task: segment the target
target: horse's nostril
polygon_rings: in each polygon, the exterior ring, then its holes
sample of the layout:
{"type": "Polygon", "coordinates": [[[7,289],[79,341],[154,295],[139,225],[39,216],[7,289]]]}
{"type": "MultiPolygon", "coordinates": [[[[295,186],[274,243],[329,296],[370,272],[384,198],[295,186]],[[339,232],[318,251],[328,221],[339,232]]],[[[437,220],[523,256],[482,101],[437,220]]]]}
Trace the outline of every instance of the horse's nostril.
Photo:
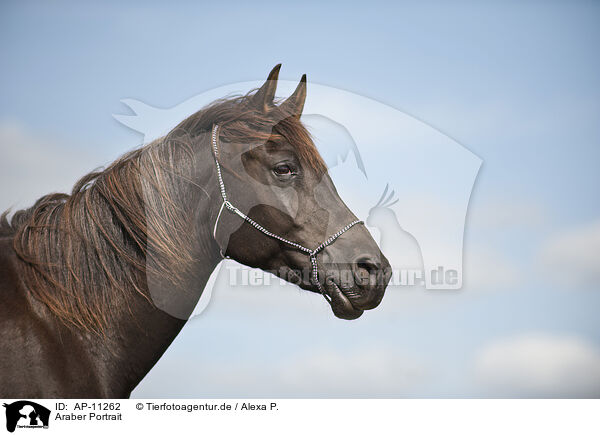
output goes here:
{"type": "Polygon", "coordinates": [[[352,266],[354,273],[354,293],[351,298],[352,305],[363,310],[375,308],[380,302],[383,297],[384,291],[386,287],[382,280],[383,274],[383,266],[387,264],[385,257],[378,257],[365,255],[361,255],[355,259],[352,266]]]}
{"type": "Polygon", "coordinates": [[[355,260],[354,265],[354,270],[355,284],[364,289],[373,287],[376,283],[375,282],[377,276],[380,269],[380,264],[372,258],[367,256],[361,256],[355,260]]]}

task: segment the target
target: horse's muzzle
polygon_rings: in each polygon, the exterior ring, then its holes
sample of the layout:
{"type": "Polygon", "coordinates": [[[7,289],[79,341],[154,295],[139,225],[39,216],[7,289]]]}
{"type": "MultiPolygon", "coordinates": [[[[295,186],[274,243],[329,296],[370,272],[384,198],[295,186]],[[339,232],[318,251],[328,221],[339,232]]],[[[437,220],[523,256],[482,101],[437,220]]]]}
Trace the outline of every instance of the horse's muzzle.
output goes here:
{"type": "Polygon", "coordinates": [[[331,300],[330,304],[334,313],[337,317],[350,320],[357,318],[366,310],[376,308],[382,300],[387,286],[391,277],[391,269],[388,260],[382,255],[378,258],[362,255],[350,264],[336,267],[338,273],[331,275],[325,284],[325,289],[331,300]]]}

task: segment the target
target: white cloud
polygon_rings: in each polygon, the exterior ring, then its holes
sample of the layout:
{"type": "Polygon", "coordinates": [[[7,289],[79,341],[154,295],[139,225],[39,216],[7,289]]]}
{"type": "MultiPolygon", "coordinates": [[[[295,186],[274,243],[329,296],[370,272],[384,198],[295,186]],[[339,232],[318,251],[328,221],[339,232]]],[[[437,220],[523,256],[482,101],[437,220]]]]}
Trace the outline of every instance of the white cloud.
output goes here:
{"type": "Polygon", "coordinates": [[[515,336],[493,342],[482,348],[476,356],[475,363],[475,371],[478,383],[485,395],[505,397],[562,397],[569,398],[600,397],[600,349],[593,344],[578,337],[566,336],[558,336],[536,333],[529,333],[515,336]]]}
{"type": "Polygon", "coordinates": [[[550,214],[544,205],[535,201],[530,198],[516,198],[497,198],[487,201],[483,198],[474,202],[470,211],[470,215],[467,221],[467,225],[473,225],[476,229],[489,230],[496,230],[519,229],[526,230],[537,229],[547,224],[550,214]]]}
{"type": "Polygon", "coordinates": [[[308,352],[294,355],[283,361],[272,362],[258,358],[251,360],[244,359],[243,365],[238,359],[231,362],[197,361],[190,367],[191,360],[163,359],[133,393],[132,397],[150,397],[167,395],[173,397],[193,397],[199,394],[206,397],[223,397],[230,396],[243,397],[340,398],[363,397],[398,397],[414,395],[417,387],[428,379],[422,363],[413,358],[381,346],[358,346],[351,350],[327,349],[312,349],[308,352]],[[164,387],[166,382],[169,386],[168,391],[164,387]],[[197,373],[192,378],[189,373],[197,373]]]}
{"type": "Polygon", "coordinates": [[[74,146],[63,141],[30,131],[18,122],[4,120],[0,122],[0,154],[2,158],[0,162],[0,183],[7,188],[0,190],[0,210],[4,211],[11,206],[14,210],[30,205],[41,196],[53,192],[69,192],[76,181],[82,176],[96,167],[102,160],[98,155],[93,154],[79,146],[74,146]]]}
{"type": "Polygon", "coordinates": [[[465,289],[471,291],[476,291],[492,289],[494,290],[512,288],[517,284],[520,274],[519,267],[499,252],[490,247],[475,246],[474,249],[465,249],[463,270],[464,272],[463,284],[465,289]]]}
{"type": "Polygon", "coordinates": [[[352,352],[342,352],[329,349],[308,353],[300,358],[295,358],[292,363],[284,365],[280,375],[283,382],[289,390],[313,397],[381,397],[387,395],[397,397],[413,392],[413,388],[425,379],[425,371],[423,365],[413,358],[397,353],[388,347],[371,347],[361,349],[352,349],[352,352]]]}
{"type": "Polygon", "coordinates": [[[551,275],[554,281],[571,286],[585,286],[597,288],[600,281],[600,220],[580,227],[571,229],[555,235],[542,246],[539,256],[539,261],[544,272],[551,275]]]}

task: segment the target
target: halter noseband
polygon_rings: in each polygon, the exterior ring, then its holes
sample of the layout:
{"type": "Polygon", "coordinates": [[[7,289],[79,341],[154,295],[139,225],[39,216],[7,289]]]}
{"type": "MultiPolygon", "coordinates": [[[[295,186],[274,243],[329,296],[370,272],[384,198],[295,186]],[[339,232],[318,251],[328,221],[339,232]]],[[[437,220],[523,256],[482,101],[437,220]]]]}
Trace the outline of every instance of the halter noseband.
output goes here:
{"type": "MultiPolygon", "coordinates": [[[[319,281],[318,276],[317,254],[333,243],[343,234],[357,224],[365,224],[360,220],[356,220],[350,223],[328,238],[314,249],[310,249],[298,243],[286,239],[269,231],[238,209],[228,200],[225,187],[222,176],[220,164],[218,160],[218,135],[219,125],[214,125],[212,131],[212,146],[216,169],[221,195],[223,201],[219,210],[213,231],[213,236],[216,242],[217,228],[221,214],[224,208],[235,214],[253,226],[255,229],[272,238],[289,245],[308,255],[311,263],[311,275],[314,285],[316,285],[323,296],[329,301],[332,299],[327,294],[319,281]]],[[[221,256],[225,257],[221,250],[221,256]]]]}

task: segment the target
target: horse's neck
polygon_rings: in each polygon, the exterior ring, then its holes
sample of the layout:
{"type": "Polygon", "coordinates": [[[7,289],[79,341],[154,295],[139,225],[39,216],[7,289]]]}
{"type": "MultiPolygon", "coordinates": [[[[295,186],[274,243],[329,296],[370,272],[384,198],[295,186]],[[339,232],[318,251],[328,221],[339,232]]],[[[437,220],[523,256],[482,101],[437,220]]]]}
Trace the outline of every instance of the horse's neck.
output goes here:
{"type": "Polygon", "coordinates": [[[198,234],[194,239],[195,246],[189,246],[197,260],[194,265],[193,270],[180,281],[174,284],[171,279],[146,271],[147,295],[152,303],[140,295],[136,295],[132,304],[126,310],[121,307],[115,323],[110,325],[109,338],[103,340],[105,351],[106,363],[103,369],[115,375],[115,379],[108,382],[118,388],[124,387],[126,391],[117,391],[118,395],[128,394],[142,379],[166,350],[185,324],[198,301],[211,274],[222,258],[211,231],[213,221],[220,205],[220,198],[211,158],[213,154],[207,154],[208,147],[202,147],[198,156],[197,184],[204,187],[204,196],[197,208],[197,213],[193,218],[197,223],[198,234]]]}
{"type": "Polygon", "coordinates": [[[153,297],[153,304],[140,297],[129,307],[129,311],[123,311],[115,324],[111,325],[110,337],[103,341],[106,350],[104,355],[109,363],[103,367],[103,371],[114,376],[108,385],[114,385],[111,390],[125,389],[116,393],[120,396],[128,395],[145,376],[164,353],[188,320],[180,314],[184,311],[191,313],[202,291],[219,260],[209,257],[199,268],[197,275],[197,289],[188,289],[191,297],[178,297],[175,292],[183,289],[177,289],[172,292],[166,292],[166,296],[161,301],[157,302],[158,296],[153,297]],[[169,297],[176,300],[169,302],[169,297]],[[169,313],[173,310],[184,310],[169,313]]]}

